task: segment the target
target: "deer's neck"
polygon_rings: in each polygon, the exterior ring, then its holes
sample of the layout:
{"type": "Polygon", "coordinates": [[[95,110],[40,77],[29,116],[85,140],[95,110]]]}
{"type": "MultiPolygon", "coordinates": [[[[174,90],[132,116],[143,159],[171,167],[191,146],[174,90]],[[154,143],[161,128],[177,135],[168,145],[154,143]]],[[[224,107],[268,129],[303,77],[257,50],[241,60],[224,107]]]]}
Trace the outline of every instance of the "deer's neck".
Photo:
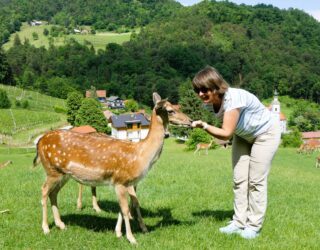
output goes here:
{"type": "Polygon", "coordinates": [[[158,159],[161,153],[164,141],[164,135],[165,131],[163,123],[160,117],[157,116],[155,110],[153,110],[150,127],[149,132],[147,136],[144,140],[141,141],[141,153],[142,159],[145,159],[145,164],[143,164],[143,168],[142,171],[148,171],[149,168],[151,168],[152,164],[158,159]]]}

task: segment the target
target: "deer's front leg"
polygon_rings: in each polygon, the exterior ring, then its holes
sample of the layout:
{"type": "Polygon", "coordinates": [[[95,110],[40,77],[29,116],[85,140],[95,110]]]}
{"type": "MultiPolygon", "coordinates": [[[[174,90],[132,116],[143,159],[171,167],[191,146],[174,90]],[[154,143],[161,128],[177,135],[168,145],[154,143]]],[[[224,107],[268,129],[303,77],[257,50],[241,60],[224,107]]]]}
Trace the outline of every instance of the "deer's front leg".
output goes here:
{"type": "Polygon", "coordinates": [[[79,184],[79,189],[77,203],[77,209],[80,210],[82,209],[82,200],[83,186],[82,184],[79,184]]]}
{"type": "MultiPolygon", "coordinates": [[[[136,244],[137,243],[132,233],[130,223],[130,215],[127,197],[126,195],[127,193],[127,189],[125,186],[121,185],[116,185],[115,188],[119,203],[124,221],[125,221],[126,232],[126,236],[130,243],[132,244],[136,244]]],[[[119,222],[119,217],[118,220],[119,222]]]]}
{"type": "Polygon", "coordinates": [[[144,223],[143,219],[141,215],[140,206],[135,190],[134,186],[131,186],[127,188],[129,194],[132,202],[133,207],[136,209],[137,219],[139,223],[139,225],[141,229],[144,233],[148,232],[146,225],[144,223]]]}

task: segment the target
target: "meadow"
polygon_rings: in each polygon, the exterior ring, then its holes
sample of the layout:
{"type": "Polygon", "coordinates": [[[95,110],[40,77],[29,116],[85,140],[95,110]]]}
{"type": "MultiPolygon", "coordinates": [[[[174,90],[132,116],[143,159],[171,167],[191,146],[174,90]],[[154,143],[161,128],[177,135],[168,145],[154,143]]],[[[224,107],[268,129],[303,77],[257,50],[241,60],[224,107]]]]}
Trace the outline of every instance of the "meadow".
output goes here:
{"type": "MultiPolygon", "coordinates": [[[[253,240],[245,240],[236,235],[228,236],[219,233],[218,229],[229,221],[232,215],[232,176],[230,156],[230,149],[210,150],[208,155],[203,154],[199,156],[185,150],[185,145],[176,143],[172,138],[165,141],[163,153],[158,161],[138,187],[138,196],[141,204],[143,217],[150,232],[145,235],[139,229],[137,222],[133,221],[131,224],[140,249],[318,249],[320,234],[320,206],[318,190],[320,179],[320,169],[315,168],[315,155],[300,155],[293,149],[280,148],[274,160],[269,180],[269,202],[266,220],[260,236],[253,240]]],[[[62,232],[54,226],[52,213],[49,208],[49,222],[51,231],[50,235],[44,235],[41,228],[41,186],[46,176],[41,166],[33,168],[32,163],[35,153],[16,149],[9,152],[0,151],[0,162],[11,159],[12,165],[0,170],[1,181],[0,198],[0,210],[10,209],[9,213],[0,214],[0,249],[133,249],[125,237],[117,239],[114,232],[119,207],[112,187],[98,187],[99,202],[103,212],[97,215],[91,207],[90,187],[85,189],[83,200],[84,209],[80,211],[76,211],[76,203],[78,184],[72,180],[60,191],[58,199],[62,218],[68,228],[62,232]]]]}
{"type": "MultiPolygon", "coordinates": [[[[87,44],[88,42],[93,45],[96,51],[100,49],[105,49],[107,43],[116,43],[121,44],[125,42],[130,40],[131,32],[124,33],[104,32],[98,32],[95,34],[75,34],[65,35],[57,37],[53,37],[53,45],[58,46],[64,45],[67,40],[73,38],[81,44],[87,44]]],[[[27,38],[31,44],[38,48],[43,46],[47,48],[49,47],[49,36],[45,36],[43,33],[44,29],[50,30],[53,25],[49,25],[31,26],[27,23],[23,23],[19,32],[12,34],[11,35],[8,42],[3,45],[3,48],[6,50],[13,46],[13,43],[15,35],[18,34],[20,38],[21,42],[24,42],[27,38]],[[38,39],[34,40],[32,33],[37,33],[38,39]]]]}
{"type": "Polygon", "coordinates": [[[12,105],[11,109],[0,109],[0,144],[19,145],[31,143],[34,138],[45,131],[62,126],[66,124],[66,114],[58,112],[66,109],[66,105],[65,100],[56,98],[38,93],[39,92],[30,91],[21,89],[14,86],[2,85],[0,83],[0,88],[6,91],[12,105]],[[22,106],[24,102],[28,102],[28,108],[23,108],[22,106]],[[20,104],[20,107],[17,107],[17,100],[20,104]]]}

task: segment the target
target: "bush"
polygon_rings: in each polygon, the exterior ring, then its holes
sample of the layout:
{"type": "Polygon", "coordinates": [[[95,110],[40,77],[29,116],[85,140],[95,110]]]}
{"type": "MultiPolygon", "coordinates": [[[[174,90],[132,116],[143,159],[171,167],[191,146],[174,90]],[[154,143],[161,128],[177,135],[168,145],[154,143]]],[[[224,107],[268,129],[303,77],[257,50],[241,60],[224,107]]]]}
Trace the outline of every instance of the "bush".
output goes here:
{"type": "MultiPolygon", "coordinates": [[[[197,144],[200,143],[210,143],[210,142],[213,138],[206,132],[202,129],[198,128],[195,128],[190,132],[188,141],[186,142],[187,148],[187,150],[193,150],[195,149],[197,144]]],[[[217,146],[216,142],[215,144],[214,142],[211,147],[212,148],[216,148],[217,146]]]]}
{"type": "Polygon", "coordinates": [[[23,100],[21,104],[22,108],[26,109],[29,108],[29,104],[28,100],[23,100]]]}
{"type": "Polygon", "coordinates": [[[67,112],[66,108],[65,108],[61,106],[55,105],[54,107],[54,111],[57,113],[67,113],[67,112]]]}
{"type": "Polygon", "coordinates": [[[4,90],[0,89],[0,108],[2,108],[7,109],[11,107],[11,103],[7,95],[7,92],[4,90]]]}
{"type": "Polygon", "coordinates": [[[20,100],[16,100],[15,102],[15,106],[18,108],[21,107],[21,103],[20,100]]]}
{"type": "Polygon", "coordinates": [[[301,134],[298,129],[299,128],[294,127],[291,132],[282,136],[282,141],[281,145],[284,147],[299,147],[302,143],[301,134]]]}

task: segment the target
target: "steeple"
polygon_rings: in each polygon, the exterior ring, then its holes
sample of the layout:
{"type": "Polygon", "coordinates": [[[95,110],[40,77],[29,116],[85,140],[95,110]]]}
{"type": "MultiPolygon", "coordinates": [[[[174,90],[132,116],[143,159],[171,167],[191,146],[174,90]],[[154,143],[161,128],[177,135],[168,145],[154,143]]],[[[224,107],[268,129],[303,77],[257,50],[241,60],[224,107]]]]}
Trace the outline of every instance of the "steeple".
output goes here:
{"type": "Polygon", "coordinates": [[[280,103],[278,99],[278,93],[276,89],[274,92],[274,98],[271,104],[271,112],[274,114],[280,115],[280,103]]]}

